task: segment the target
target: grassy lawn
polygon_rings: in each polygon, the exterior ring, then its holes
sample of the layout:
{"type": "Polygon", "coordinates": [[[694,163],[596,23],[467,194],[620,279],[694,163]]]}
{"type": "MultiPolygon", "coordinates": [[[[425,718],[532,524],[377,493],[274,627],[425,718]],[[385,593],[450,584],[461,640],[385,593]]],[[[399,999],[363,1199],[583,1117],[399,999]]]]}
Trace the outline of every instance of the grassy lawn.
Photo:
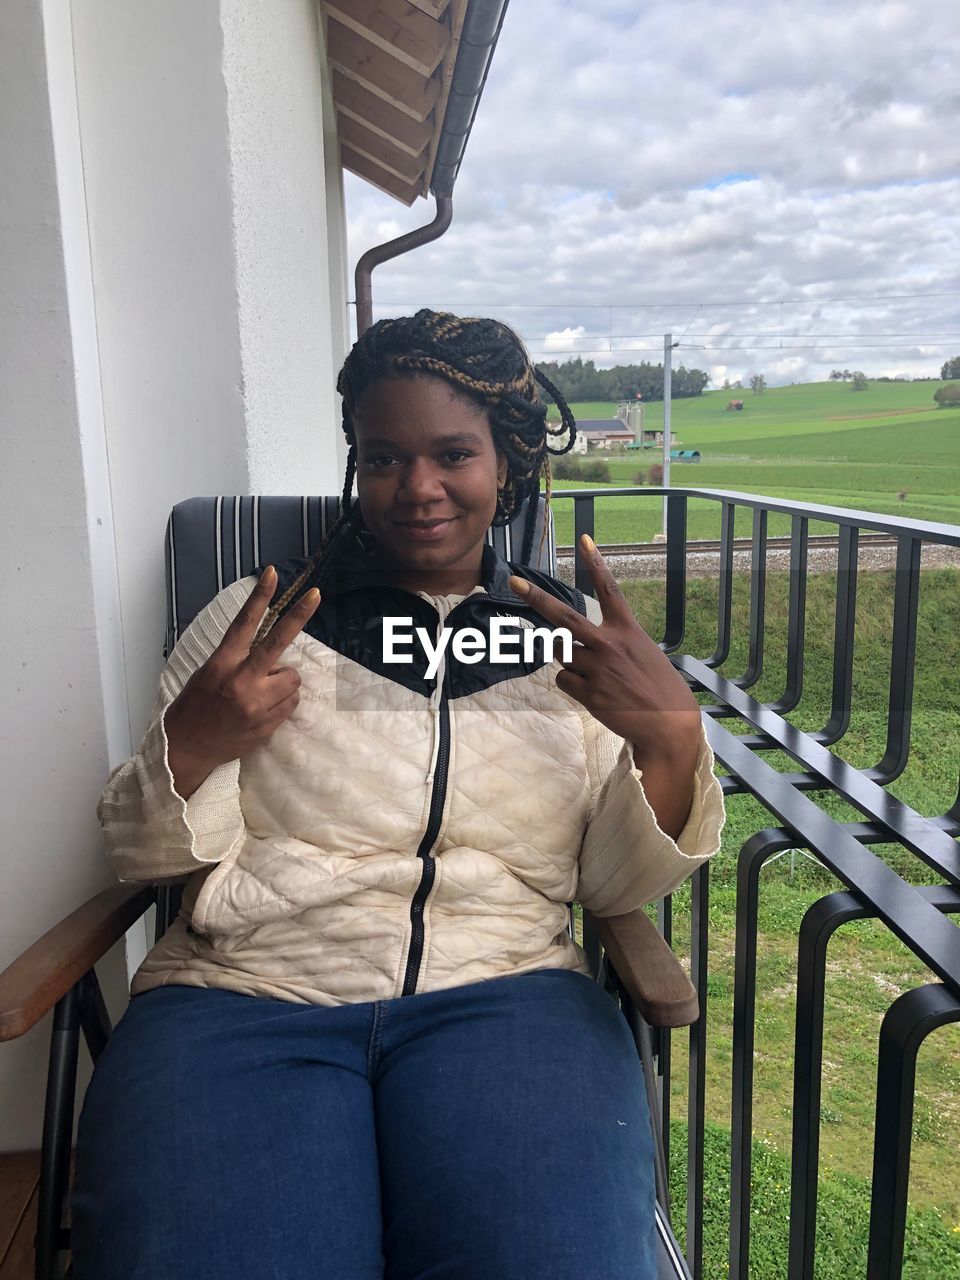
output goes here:
{"type": "MultiPolygon", "coordinates": [[[[873,384],[866,392],[854,393],[849,385],[824,383],[773,389],[760,396],[744,393],[744,412],[726,412],[730,392],[713,392],[673,403],[673,424],[679,447],[701,450],[701,463],[672,465],[671,486],[727,489],[950,523],[960,523],[960,410],[938,410],[931,399],[940,383],[873,384]]],[[[662,527],[661,500],[654,498],[640,505],[630,499],[609,498],[598,502],[598,532],[603,541],[647,540],[662,527]]],[[[689,537],[699,539],[719,536],[718,504],[694,498],[689,505],[689,537]]],[[[658,450],[645,450],[610,462],[613,484],[632,485],[635,472],[658,460],[658,450]]],[[[555,510],[560,544],[572,542],[572,505],[559,501],[555,510]]],[[[613,417],[616,405],[585,404],[571,407],[580,418],[613,417]]],[[[772,536],[789,533],[789,516],[770,516],[769,529],[772,536]]],[[[661,405],[648,406],[647,426],[661,425],[661,405]]],[[[737,534],[749,534],[749,512],[738,512],[737,534]]],[[[835,527],[814,521],[810,533],[835,531],[835,527]]],[[[580,487],[575,482],[556,481],[556,490],[580,487]]]]}
{"type": "MultiPolygon", "coordinates": [[[[928,969],[875,920],[848,924],[835,935],[829,950],[821,1118],[821,1256],[818,1274],[825,1280],[863,1274],[869,1202],[878,1031],[883,1014],[898,994],[933,979],[928,969]]],[[[785,1275],[797,934],[808,904],[840,886],[826,870],[798,856],[793,875],[786,857],[762,872],[755,1070],[755,1280],[780,1280],[785,1275]]],[[[920,1053],[910,1189],[911,1213],[906,1276],[934,1280],[960,1276],[960,1025],[931,1035],[920,1053]]],[[[726,1266],[736,856],[750,834],[776,821],[751,796],[728,797],[723,846],[714,863],[711,886],[707,1088],[709,1209],[706,1227],[707,1276],[721,1280],[726,1266]]],[[[956,799],[960,752],[960,607],[960,573],[947,569],[922,573],[911,757],[906,770],[888,790],[926,815],[942,814],[956,799]]],[[[852,727],[833,750],[858,768],[876,763],[884,752],[893,570],[859,577],[852,727]]],[[[828,719],[832,661],[834,576],[813,574],[808,581],[806,695],[790,721],[809,731],[828,719]]],[[[768,584],[767,672],[751,693],[768,701],[783,691],[787,575],[771,575],[768,584]]],[[[717,582],[699,579],[689,584],[688,633],[682,649],[703,656],[712,652],[716,639],[717,582]]],[[[625,583],[635,614],[652,634],[659,634],[663,618],[662,582],[625,583]]],[[[914,884],[933,879],[916,858],[893,845],[871,847],[914,884]]],[[[686,1097],[686,1039],[674,1036],[673,1114],[682,1120],[686,1097]]],[[[677,952],[686,954],[689,935],[689,889],[675,894],[677,952]]],[[[811,792],[809,796],[839,820],[857,820],[862,816],[839,799],[811,792]]],[[[746,636],[739,635],[722,673],[736,677],[746,666],[746,636]]],[[[748,581],[739,574],[734,585],[734,620],[748,618],[748,581]]],[[[778,751],[763,756],[779,770],[797,766],[778,751]]]]}
{"type": "MultiPolygon", "coordinates": [[[[845,1280],[866,1275],[867,1237],[865,1227],[870,1211],[869,1186],[865,1180],[828,1168],[824,1173],[818,1208],[815,1280],[845,1280]]],[[[752,1214],[750,1274],[753,1280],[783,1280],[788,1254],[790,1160],[773,1148],[767,1138],[753,1145],[754,1194],[752,1214]]],[[[707,1122],[705,1140],[704,1239],[704,1274],[707,1280],[724,1280],[728,1273],[726,1242],[729,1176],[729,1134],[723,1127],[707,1122]]],[[[916,1209],[908,1215],[903,1280],[953,1280],[958,1274],[958,1236],[932,1210],[916,1209]]],[[[686,1200],[684,1149],[686,1126],[680,1121],[672,1124],[671,1191],[673,1214],[678,1236],[683,1242],[686,1200]]]]}

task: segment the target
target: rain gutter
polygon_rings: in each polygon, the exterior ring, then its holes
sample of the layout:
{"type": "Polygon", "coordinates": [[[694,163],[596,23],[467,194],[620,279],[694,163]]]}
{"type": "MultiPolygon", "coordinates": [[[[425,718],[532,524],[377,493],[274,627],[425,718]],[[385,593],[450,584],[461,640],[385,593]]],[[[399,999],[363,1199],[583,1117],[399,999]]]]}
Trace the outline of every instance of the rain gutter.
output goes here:
{"type": "Polygon", "coordinates": [[[432,174],[431,191],[436,200],[436,211],[432,222],[366,251],[358,261],[355,272],[355,288],[358,336],[371,326],[373,317],[372,274],[375,267],[439,238],[451,224],[453,212],[453,188],[465,150],[509,0],[470,0],[463,26],[432,174]]]}

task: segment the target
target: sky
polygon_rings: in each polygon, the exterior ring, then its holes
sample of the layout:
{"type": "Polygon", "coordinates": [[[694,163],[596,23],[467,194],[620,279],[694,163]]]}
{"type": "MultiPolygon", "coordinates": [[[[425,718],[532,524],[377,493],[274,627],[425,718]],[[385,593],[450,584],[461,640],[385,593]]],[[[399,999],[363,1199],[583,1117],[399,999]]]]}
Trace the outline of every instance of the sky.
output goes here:
{"type": "MultiPolygon", "coordinates": [[[[535,362],[580,354],[600,366],[662,359],[664,333],[680,343],[672,361],[708,372],[713,387],[762,372],[770,386],[826,379],[833,368],[865,371],[868,376],[938,376],[942,363],[960,352],[960,0],[723,0],[511,0],[454,192],[454,223],[441,239],[373,272],[374,318],[411,312],[422,306],[501,318],[521,333],[535,362]]],[[[431,220],[433,201],[417,200],[411,210],[347,173],[346,186],[351,290],[354,261],[367,248],[431,220]]]]}

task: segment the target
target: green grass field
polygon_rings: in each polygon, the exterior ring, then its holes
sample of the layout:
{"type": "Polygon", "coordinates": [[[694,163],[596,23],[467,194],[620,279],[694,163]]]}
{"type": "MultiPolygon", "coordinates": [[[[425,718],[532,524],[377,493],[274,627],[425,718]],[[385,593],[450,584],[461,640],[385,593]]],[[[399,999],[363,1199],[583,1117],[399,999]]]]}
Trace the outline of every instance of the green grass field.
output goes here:
{"type": "MultiPolygon", "coordinates": [[[[701,450],[701,463],[671,465],[671,486],[733,490],[960,525],[960,410],[937,410],[932,398],[941,382],[873,384],[864,392],[854,392],[849,384],[818,383],[771,389],[763,394],[717,391],[673,402],[673,428],[678,438],[677,447],[701,450]],[[744,398],[743,412],[726,411],[726,403],[735,396],[744,398]]],[[[597,531],[601,541],[646,541],[662,527],[662,502],[652,497],[644,503],[612,498],[597,502],[597,531]]],[[[719,535],[719,509],[715,502],[692,499],[689,506],[689,537],[711,538],[719,535]]],[[[612,482],[632,486],[635,472],[660,459],[658,450],[646,450],[610,461],[612,482]]],[[[572,541],[572,505],[559,500],[556,509],[558,539],[562,545],[572,541]]],[[[607,418],[615,415],[615,404],[571,405],[577,418],[607,418]]],[[[789,534],[789,516],[770,517],[770,536],[789,534]]],[[[655,402],[647,408],[647,425],[661,425],[663,407],[655,402]]],[[[750,534],[750,513],[738,512],[737,536],[750,534]]],[[[835,531],[834,527],[814,521],[810,533],[835,531]]],[[[555,490],[583,487],[572,481],[554,481],[555,490]]]]}
{"type": "MultiPolygon", "coordinates": [[[[878,1031],[883,1014],[900,993],[934,978],[907,948],[874,920],[845,925],[833,938],[828,952],[822,1100],[817,1280],[840,1280],[864,1274],[869,1205],[878,1031]]],[[[754,1118],[753,1280],[781,1280],[786,1273],[797,939],[804,912],[814,900],[842,886],[824,868],[798,856],[793,874],[787,857],[762,871],[759,928],[754,1118]]],[[[926,1041],[919,1057],[905,1276],[913,1280],[960,1278],[960,1025],[939,1030],[926,1041]]],[[[729,796],[722,848],[712,863],[708,994],[706,1279],[726,1277],[731,1060],[737,853],[750,834],[777,822],[754,798],[729,796]]],[[[960,629],[957,625],[960,572],[946,569],[924,571],[921,581],[910,761],[888,791],[926,815],[941,814],[955,801],[960,762],[960,629]]],[[[852,722],[841,743],[831,749],[858,768],[875,764],[884,753],[894,577],[892,569],[859,576],[852,722]]],[[[789,720],[808,732],[829,718],[835,576],[821,573],[807,579],[805,695],[789,720]]],[[[786,654],[787,574],[768,578],[765,675],[750,693],[770,701],[782,692],[786,654]]],[[[706,656],[716,643],[717,582],[704,578],[689,583],[688,628],[682,651],[706,656]]],[[[636,615],[652,636],[662,633],[664,583],[648,580],[623,585],[636,615]]],[[[733,618],[742,622],[722,674],[735,677],[745,669],[749,584],[746,574],[735,576],[733,618]]],[[[930,883],[936,877],[894,844],[870,847],[912,883],[930,883]]],[[[682,1123],[686,1101],[686,1036],[674,1034],[673,1114],[682,1123]]],[[[686,886],[675,895],[675,951],[689,954],[690,894],[686,886]]],[[[682,1228],[684,1167],[681,1123],[673,1153],[675,1220],[682,1228]]],[[[863,816],[836,797],[810,791],[808,795],[839,821],[861,821],[863,816]]],[[[764,760],[781,770],[797,767],[785,754],[764,752],[764,760]]]]}

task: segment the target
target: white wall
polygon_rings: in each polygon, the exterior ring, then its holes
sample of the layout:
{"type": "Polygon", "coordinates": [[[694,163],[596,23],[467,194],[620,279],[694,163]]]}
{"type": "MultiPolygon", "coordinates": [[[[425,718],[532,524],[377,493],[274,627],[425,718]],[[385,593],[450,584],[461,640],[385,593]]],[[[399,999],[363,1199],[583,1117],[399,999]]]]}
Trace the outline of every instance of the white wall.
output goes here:
{"type": "MultiPolygon", "coordinates": [[[[114,879],[101,851],[94,804],[109,769],[132,753],[146,723],[161,663],[163,531],[172,504],[201,492],[339,492],[345,455],[332,386],[345,343],[344,244],[339,168],[330,152],[329,100],[316,9],[312,0],[74,0],[7,0],[0,8],[0,280],[0,408],[3,430],[0,506],[5,627],[0,640],[0,711],[4,753],[0,796],[9,819],[1,858],[0,967],[70,910],[114,879]]],[[[50,1018],[21,1041],[0,1046],[0,1151],[38,1146],[50,1018]]],[[[128,977],[148,945],[143,927],[131,933],[98,968],[114,1018],[124,1010],[128,977]]]]}
{"type": "Polygon", "coordinates": [[[86,0],[74,6],[78,91],[102,360],[105,410],[116,504],[117,539],[132,728],[138,739],[153,700],[160,660],[163,527],[173,502],[201,493],[339,492],[345,462],[333,384],[343,351],[341,298],[331,304],[328,261],[344,263],[345,251],[338,221],[327,219],[321,70],[327,75],[313,0],[286,0],[266,7],[244,0],[86,0]]]}
{"type": "Polygon", "coordinates": [[[244,425],[243,377],[238,336],[226,101],[221,72],[222,42],[217,5],[209,0],[83,0],[73,6],[77,91],[100,349],[106,436],[109,451],[132,737],[138,741],[155,694],[163,634],[163,529],[173,503],[201,492],[246,492],[248,479],[244,425]]]}
{"type": "Polygon", "coordinates": [[[306,476],[327,477],[325,492],[340,492],[346,450],[339,466],[330,450],[329,423],[336,424],[335,381],[343,355],[342,331],[345,308],[336,317],[331,310],[330,262],[343,264],[345,254],[329,255],[327,245],[342,234],[337,207],[328,212],[325,161],[330,140],[324,129],[322,36],[315,5],[294,0],[259,6],[248,0],[221,0],[224,78],[227,94],[240,345],[243,366],[248,458],[252,490],[261,493],[302,493],[306,476]]]}
{"type": "Polygon", "coordinates": [[[265,7],[250,0],[87,0],[74,6],[78,90],[101,348],[106,421],[116,506],[116,527],[132,740],[138,742],[155,694],[162,635],[162,535],[172,504],[195,494],[339,492],[345,458],[334,400],[335,365],[342,357],[340,298],[331,303],[327,260],[344,262],[346,249],[335,225],[328,226],[325,191],[322,84],[328,74],[313,0],[287,0],[265,7]]]}
{"type": "MultiPolygon", "coordinates": [[[[114,880],[102,859],[94,803],[112,754],[126,746],[129,737],[120,656],[112,523],[99,391],[99,373],[74,99],[70,91],[70,36],[66,10],[53,15],[35,0],[10,0],[0,11],[0,171],[4,176],[0,207],[0,414],[3,441],[0,474],[0,584],[4,623],[0,633],[0,804],[6,819],[0,863],[0,966],[4,967],[62,917],[114,880]]],[[[51,1019],[50,1014],[24,1038],[0,1046],[0,1143],[7,1151],[37,1146],[51,1019]]],[[[112,1011],[122,1008],[126,980],[122,952],[117,948],[100,969],[112,1011]]]]}

